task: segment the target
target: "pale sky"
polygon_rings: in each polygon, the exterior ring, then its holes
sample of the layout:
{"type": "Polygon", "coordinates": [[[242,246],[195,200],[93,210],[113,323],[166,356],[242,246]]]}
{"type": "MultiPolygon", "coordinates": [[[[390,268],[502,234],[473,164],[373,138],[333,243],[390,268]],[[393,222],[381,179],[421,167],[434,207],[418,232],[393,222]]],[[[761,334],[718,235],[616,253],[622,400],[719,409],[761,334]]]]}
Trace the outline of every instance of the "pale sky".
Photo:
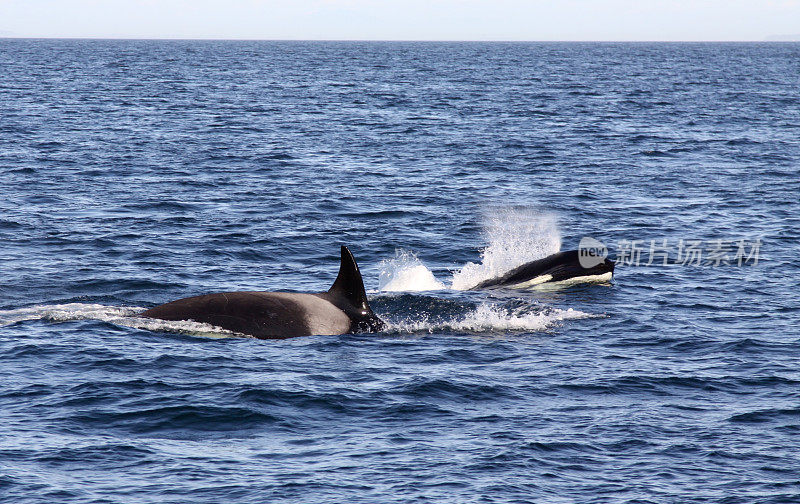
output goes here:
{"type": "Polygon", "coordinates": [[[527,40],[624,41],[631,40],[684,41],[761,41],[769,38],[800,39],[800,0],[476,0],[77,0],[0,0],[0,36],[13,37],[164,38],[335,40],[527,40]]]}

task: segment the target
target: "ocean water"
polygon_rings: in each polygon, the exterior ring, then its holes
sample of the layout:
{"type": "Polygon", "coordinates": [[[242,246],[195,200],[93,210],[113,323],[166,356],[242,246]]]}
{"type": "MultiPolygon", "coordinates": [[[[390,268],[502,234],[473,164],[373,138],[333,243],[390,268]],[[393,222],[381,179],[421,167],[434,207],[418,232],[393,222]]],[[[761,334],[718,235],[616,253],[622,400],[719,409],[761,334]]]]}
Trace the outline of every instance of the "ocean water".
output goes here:
{"type": "Polygon", "coordinates": [[[798,251],[800,216],[800,44],[381,43],[186,41],[0,40],[0,501],[7,503],[432,502],[489,503],[800,503],[800,308],[798,251]],[[138,311],[175,298],[224,290],[326,291],[336,275],[339,245],[348,245],[359,262],[374,310],[390,324],[384,333],[263,340],[238,337],[201,324],[138,320],[138,311]],[[522,263],[576,246],[587,235],[603,242],[619,263],[612,283],[514,291],[472,292],[465,288],[522,263]],[[692,264],[682,247],[694,241],[705,256],[692,264]],[[667,240],[668,265],[648,249],[667,240]],[[749,259],[738,265],[739,245],[746,245],[749,259]]]}

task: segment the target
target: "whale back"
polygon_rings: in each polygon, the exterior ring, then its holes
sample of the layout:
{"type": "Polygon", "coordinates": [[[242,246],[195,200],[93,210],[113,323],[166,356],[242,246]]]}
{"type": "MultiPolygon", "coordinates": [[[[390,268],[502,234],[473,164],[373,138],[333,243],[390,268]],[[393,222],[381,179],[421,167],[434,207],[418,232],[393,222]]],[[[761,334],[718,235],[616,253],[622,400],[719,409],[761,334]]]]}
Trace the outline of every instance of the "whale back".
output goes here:
{"type": "Polygon", "coordinates": [[[520,288],[547,282],[556,282],[579,278],[590,278],[614,273],[615,262],[604,258],[599,264],[588,268],[583,266],[580,261],[580,251],[576,250],[559,252],[538,260],[531,261],[509,271],[500,276],[483,281],[469,289],[473,290],[498,287],[509,287],[520,288]]]}
{"type": "Polygon", "coordinates": [[[139,314],[143,317],[167,320],[191,320],[216,326],[238,333],[246,334],[261,338],[283,338],[307,335],[330,335],[357,332],[376,332],[385,328],[385,323],[373,313],[369,306],[359,269],[350,251],[344,245],[341,249],[341,261],[339,274],[329,291],[317,293],[263,292],[257,291],[216,293],[180,299],[154,307],[139,314]]]}

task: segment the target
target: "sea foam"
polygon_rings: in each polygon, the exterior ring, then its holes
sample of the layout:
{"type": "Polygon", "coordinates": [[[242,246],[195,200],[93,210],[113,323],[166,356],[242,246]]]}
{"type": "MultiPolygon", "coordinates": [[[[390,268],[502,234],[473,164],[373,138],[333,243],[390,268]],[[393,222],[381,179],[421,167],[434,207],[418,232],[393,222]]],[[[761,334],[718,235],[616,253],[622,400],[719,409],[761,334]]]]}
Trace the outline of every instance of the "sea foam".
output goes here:
{"type": "Polygon", "coordinates": [[[454,331],[472,333],[497,333],[542,331],[564,320],[578,319],[598,317],[603,315],[591,314],[572,309],[549,308],[534,310],[529,307],[521,309],[508,309],[492,303],[482,303],[467,313],[447,320],[432,320],[426,317],[410,319],[388,320],[388,330],[403,333],[454,331]]]}
{"type": "Polygon", "coordinates": [[[121,326],[158,332],[172,332],[207,337],[221,337],[244,336],[209,324],[190,321],[170,321],[141,317],[137,314],[147,309],[140,307],[126,307],[81,303],[68,303],[66,304],[38,305],[10,310],[0,310],[0,326],[8,325],[31,320],[44,320],[56,322],[79,320],[97,320],[121,326]]]}

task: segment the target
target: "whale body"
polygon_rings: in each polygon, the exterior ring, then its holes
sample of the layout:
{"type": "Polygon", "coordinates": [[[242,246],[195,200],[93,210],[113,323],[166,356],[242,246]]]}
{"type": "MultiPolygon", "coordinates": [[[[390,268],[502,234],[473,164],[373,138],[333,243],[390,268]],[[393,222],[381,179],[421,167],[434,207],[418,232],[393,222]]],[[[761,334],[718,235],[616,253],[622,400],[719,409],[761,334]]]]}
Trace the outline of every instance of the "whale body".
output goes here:
{"type": "Polygon", "coordinates": [[[493,288],[504,288],[525,289],[548,283],[568,284],[589,282],[590,283],[607,282],[611,280],[615,265],[611,260],[590,254],[588,260],[581,261],[581,252],[586,259],[587,255],[585,251],[573,250],[560,252],[541,259],[529,262],[511,270],[500,276],[486,280],[470,288],[470,290],[493,288]],[[590,266],[585,268],[584,264],[590,266]]]}
{"type": "Polygon", "coordinates": [[[385,323],[373,313],[368,303],[361,275],[356,262],[348,248],[342,245],[340,270],[336,279],[329,291],[316,293],[266,292],[260,291],[215,293],[176,300],[144,311],[137,316],[173,321],[186,320],[210,324],[231,331],[264,339],[278,339],[309,335],[332,335],[361,332],[377,332],[385,328],[385,323]]]}

